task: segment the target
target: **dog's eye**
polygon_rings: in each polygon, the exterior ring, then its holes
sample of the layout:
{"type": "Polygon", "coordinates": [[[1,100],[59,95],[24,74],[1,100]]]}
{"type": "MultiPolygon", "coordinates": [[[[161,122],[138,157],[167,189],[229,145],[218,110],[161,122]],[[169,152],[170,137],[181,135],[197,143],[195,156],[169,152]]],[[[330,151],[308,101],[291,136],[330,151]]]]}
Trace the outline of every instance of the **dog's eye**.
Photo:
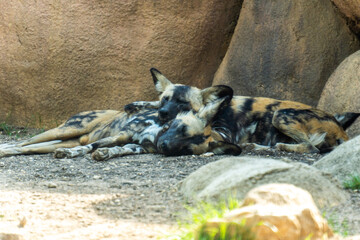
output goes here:
{"type": "Polygon", "coordinates": [[[188,104],[188,102],[180,99],[176,102],[178,102],[178,104],[188,104]]]}
{"type": "Polygon", "coordinates": [[[168,96],[164,96],[161,100],[162,102],[166,102],[169,101],[169,97],[168,96]]]}

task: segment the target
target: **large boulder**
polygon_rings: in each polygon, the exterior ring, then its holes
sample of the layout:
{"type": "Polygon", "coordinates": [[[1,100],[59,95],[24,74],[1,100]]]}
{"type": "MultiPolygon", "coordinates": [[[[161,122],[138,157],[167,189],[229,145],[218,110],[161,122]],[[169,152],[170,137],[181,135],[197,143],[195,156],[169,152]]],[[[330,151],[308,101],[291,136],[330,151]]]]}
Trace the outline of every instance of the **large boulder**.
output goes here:
{"type": "Polygon", "coordinates": [[[334,182],[315,168],[304,164],[286,162],[278,160],[253,157],[231,157],[222,159],[218,161],[210,163],[200,168],[188,176],[183,182],[180,189],[184,196],[190,199],[211,201],[214,200],[226,199],[231,196],[242,199],[249,190],[257,186],[270,183],[286,183],[295,185],[310,192],[318,206],[321,207],[336,205],[342,203],[348,198],[348,194],[344,191],[334,182]]]}
{"type": "MultiPolygon", "coordinates": [[[[319,102],[317,107],[331,113],[354,112],[360,112],[360,51],[358,51],[353,54],[347,57],[336,69],[332,74],[326,84],[321,95],[319,102]]],[[[347,131],[350,137],[356,136],[360,134],[360,118],[355,121],[355,122],[347,131]]]]}
{"type": "Polygon", "coordinates": [[[312,165],[322,171],[330,174],[341,182],[341,183],[347,180],[353,175],[360,175],[360,136],[357,137],[346,142],[337,147],[337,148],[324,157],[312,165]]]}
{"type": "MultiPolygon", "coordinates": [[[[352,236],[344,238],[344,240],[360,240],[360,235],[355,235],[357,236],[352,236]]],[[[337,240],[336,238],[335,240],[337,240]]]]}
{"type": "Polygon", "coordinates": [[[240,239],[240,236],[244,236],[245,230],[252,233],[253,237],[249,239],[264,240],[262,239],[273,240],[281,239],[283,240],[306,239],[310,236],[314,240],[328,239],[334,235],[327,222],[322,216],[315,204],[311,196],[308,192],[289,184],[270,184],[258,187],[250,191],[246,196],[243,204],[240,208],[233,210],[220,219],[209,220],[201,229],[203,236],[214,231],[215,228],[220,232],[221,225],[227,227],[228,239],[240,239]]]}
{"type": "Polygon", "coordinates": [[[263,96],[300,101],[315,106],[319,99],[322,89],[331,73],[344,58],[360,48],[359,42],[353,33],[348,28],[345,22],[335,10],[330,1],[326,0],[302,0],[294,1],[290,0],[278,1],[244,0],[238,22],[227,53],[216,73],[213,84],[227,84],[234,88],[237,95],[263,96]]]}
{"type": "Polygon", "coordinates": [[[360,5],[358,0],[332,0],[332,1],[337,7],[340,11],[347,19],[349,22],[350,27],[354,32],[360,36],[360,5]]]}
{"type": "Polygon", "coordinates": [[[9,233],[0,233],[0,240],[23,240],[25,239],[22,235],[9,233]]]}
{"type": "Polygon", "coordinates": [[[86,110],[99,109],[122,109],[123,105],[135,100],[155,100],[157,95],[149,71],[152,66],[162,71],[168,78],[178,82],[194,85],[202,88],[211,85],[214,74],[224,56],[239,14],[242,1],[231,0],[149,1],[124,0],[118,1],[93,1],[81,0],[77,1],[55,0],[15,1],[0,1],[0,80],[0,104],[1,108],[0,121],[8,120],[11,124],[53,126],[75,113],[86,110]]]}

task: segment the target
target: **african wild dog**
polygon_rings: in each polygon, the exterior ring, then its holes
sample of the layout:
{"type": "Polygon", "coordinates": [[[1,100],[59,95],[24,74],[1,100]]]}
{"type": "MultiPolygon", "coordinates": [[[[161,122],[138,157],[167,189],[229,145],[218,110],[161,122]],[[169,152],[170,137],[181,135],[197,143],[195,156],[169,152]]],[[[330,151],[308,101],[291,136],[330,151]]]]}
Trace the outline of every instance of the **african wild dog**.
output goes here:
{"type": "Polygon", "coordinates": [[[212,152],[215,154],[227,154],[238,155],[241,153],[241,149],[238,145],[223,141],[221,138],[217,138],[213,133],[211,126],[213,120],[220,108],[227,104],[230,101],[231,97],[224,97],[212,101],[208,103],[197,112],[190,111],[178,114],[175,119],[164,125],[164,129],[158,134],[156,143],[158,151],[166,155],[176,155],[199,154],[207,152],[212,152]]]}
{"type": "MultiPolygon", "coordinates": [[[[171,96],[171,102],[175,104],[164,113],[162,110],[150,109],[136,110],[135,106],[125,108],[128,112],[122,112],[111,110],[101,110],[84,112],[74,115],[57,128],[51,129],[32,138],[15,144],[4,144],[0,145],[0,157],[21,154],[44,153],[54,152],[55,157],[72,157],[79,156],[94,150],[100,147],[118,145],[123,146],[119,155],[149,152],[156,152],[156,146],[155,142],[157,134],[162,130],[162,124],[176,117],[179,112],[186,112],[190,110],[196,112],[213,100],[226,96],[232,97],[232,89],[224,86],[216,86],[202,91],[196,88],[178,84],[171,84],[160,72],[155,69],[150,69],[156,89],[161,95],[161,101],[163,102],[171,96]]],[[[102,158],[107,158],[103,153],[102,158]]]]}
{"type": "MultiPolygon", "coordinates": [[[[344,130],[352,124],[360,114],[360,113],[346,113],[333,116],[323,111],[301,103],[292,101],[286,101],[260,97],[256,97],[234,96],[228,105],[223,106],[218,112],[211,123],[212,135],[214,140],[244,146],[250,146],[256,149],[266,149],[270,147],[276,146],[276,149],[292,152],[307,153],[316,153],[329,151],[343,142],[349,139],[344,130]]],[[[148,107],[150,104],[152,108],[159,107],[159,118],[164,120],[168,116],[173,116],[172,111],[176,105],[172,100],[175,96],[175,92],[171,92],[163,95],[160,102],[136,102],[127,106],[128,109],[136,108],[137,110],[148,107]]],[[[171,131],[167,131],[157,143],[159,148],[165,154],[170,154],[174,151],[182,147],[186,148],[193,140],[186,141],[185,137],[182,141],[169,141],[169,139],[177,139],[181,138],[179,132],[171,131]]],[[[166,78],[165,84],[175,86],[166,78]]],[[[177,93],[176,98],[181,98],[177,93]]],[[[212,97],[211,101],[216,100],[212,97]]],[[[179,124],[178,128],[182,128],[179,124]]]]}
{"type": "MultiPolygon", "coordinates": [[[[242,97],[238,96],[233,98],[229,105],[221,108],[213,120],[211,126],[212,130],[211,134],[214,140],[236,144],[240,146],[250,146],[258,150],[265,149],[275,145],[278,150],[282,150],[290,152],[311,153],[325,152],[330,150],[341,143],[348,140],[348,137],[341,125],[334,117],[320,110],[299,103],[287,101],[281,101],[265,98],[260,98],[242,97]]],[[[181,147],[174,141],[160,140],[157,143],[165,154],[181,147]]],[[[352,114],[348,113],[348,119],[344,118],[342,122],[344,126],[355,119],[360,114],[352,114]]],[[[163,135],[167,139],[179,138],[179,135],[171,135],[172,131],[168,131],[163,135]]],[[[177,143],[187,146],[190,142],[183,141],[177,143]]]]}
{"type": "MultiPolygon", "coordinates": [[[[123,146],[107,147],[112,143],[104,139],[102,139],[87,146],[82,146],[71,149],[63,149],[71,152],[75,149],[96,149],[92,154],[92,158],[96,160],[104,160],[129,154],[152,153],[163,153],[167,155],[182,155],[197,154],[197,155],[208,152],[212,152],[215,154],[227,154],[238,155],[242,152],[239,146],[229,143],[221,141],[217,141],[211,137],[211,127],[210,123],[222,104],[230,99],[230,97],[224,97],[210,102],[206,104],[196,113],[192,111],[184,112],[180,112],[176,117],[176,118],[164,124],[162,128],[154,131],[140,145],[130,144],[123,146]],[[169,141],[173,143],[181,143],[178,148],[173,148],[172,151],[168,151],[162,148],[163,143],[169,141]],[[165,136],[170,136],[173,138],[169,139],[165,136]],[[166,133],[170,130],[170,134],[166,133]],[[184,141],[188,144],[183,144],[184,141]],[[104,148],[97,148],[101,146],[104,148]]],[[[146,133],[148,129],[144,129],[141,133],[142,134],[146,133]]],[[[150,126],[146,128],[152,128],[155,126],[150,126]]]]}

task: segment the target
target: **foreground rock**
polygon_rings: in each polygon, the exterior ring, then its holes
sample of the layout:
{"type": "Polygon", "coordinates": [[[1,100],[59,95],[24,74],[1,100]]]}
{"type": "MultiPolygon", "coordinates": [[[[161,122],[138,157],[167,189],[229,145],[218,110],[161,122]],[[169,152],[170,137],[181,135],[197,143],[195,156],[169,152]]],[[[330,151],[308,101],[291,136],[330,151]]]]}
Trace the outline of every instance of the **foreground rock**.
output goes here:
{"type": "Polygon", "coordinates": [[[312,240],[325,239],[334,235],[327,222],[321,215],[309,193],[292,185],[284,184],[270,184],[258,187],[250,191],[246,196],[242,207],[229,212],[224,218],[217,220],[210,221],[204,225],[200,234],[204,235],[208,232],[214,231],[214,229],[220,229],[221,224],[227,226],[228,238],[244,235],[249,236],[250,231],[257,240],[275,240],[279,239],[284,240],[305,239],[310,236],[312,240]]]}
{"type": "Polygon", "coordinates": [[[330,75],[342,60],[352,53],[359,49],[359,42],[335,9],[330,0],[300,0],[295,2],[291,0],[277,1],[244,0],[243,5],[235,31],[228,50],[215,76],[213,84],[227,84],[234,88],[236,94],[240,95],[263,96],[285,99],[295,100],[316,106],[323,87],[330,75]]]}
{"type": "Polygon", "coordinates": [[[24,237],[22,235],[9,233],[0,233],[0,240],[24,240],[24,237]]]}
{"type": "Polygon", "coordinates": [[[351,175],[360,175],[360,136],[355,138],[344,143],[337,147],[337,148],[314,164],[313,166],[321,170],[330,174],[341,182],[348,180],[351,175]]]}
{"type": "Polygon", "coordinates": [[[185,179],[181,186],[180,190],[187,198],[196,199],[217,200],[231,196],[239,198],[244,198],[245,194],[251,189],[257,186],[270,183],[288,183],[304,189],[310,192],[314,199],[318,207],[329,206],[333,206],[345,201],[348,197],[348,194],[327,177],[325,176],[317,169],[304,164],[296,163],[290,163],[278,160],[252,157],[232,157],[219,160],[215,162],[207,164],[191,174],[185,179]]]}
{"type": "MultiPolygon", "coordinates": [[[[360,240],[360,235],[355,235],[357,236],[352,236],[344,238],[344,240],[360,240]]],[[[333,239],[336,240],[338,239],[333,239]]]]}
{"type": "Polygon", "coordinates": [[[22,126],[36,125],[38,127],[53,126],[68,118],[72,114],[85,110],[102,109],[121,109],[123,105],[135,100],[153,100],[156,96],[149,70],[152,66],[158,68],[172,80],[202,87],[211,85],[214,74],[224,56],[241,7],[241,1],[205,0],[176,1],[139,1],[135,0],[117,1],[92,1],[80,0],[75,2],[52,0],[39,0],[37,1],[0,1],[0,53],[0,103],[1,107],[0,120],[7,120],[22,126]]]}
{"type": "MultiPolygon", "coordinates": [[[[317,107],[331,113],[352,112],[360,112],[360,96],[359,92],[360,86],[360,51],[358,51],[351,55],[344,60],[337,68],[331,76],[327,82],[322,93],[317,107]]],[[[353,137],[359,135],[360,135],[360,117],[348,130],[349,136],[353,137]]]]}

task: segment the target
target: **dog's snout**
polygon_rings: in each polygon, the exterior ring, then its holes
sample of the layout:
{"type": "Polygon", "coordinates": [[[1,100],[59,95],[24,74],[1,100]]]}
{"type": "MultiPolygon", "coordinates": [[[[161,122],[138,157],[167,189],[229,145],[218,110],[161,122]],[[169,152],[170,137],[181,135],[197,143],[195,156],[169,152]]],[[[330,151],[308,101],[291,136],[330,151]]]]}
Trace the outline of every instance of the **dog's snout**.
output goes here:
{"type": "Polygon", "coordinates": [[[159,116],[162,120],[163,119],[167,118],[169,114],[167,110],[163,109],[160,109],[159,112],[159,116]]]}

